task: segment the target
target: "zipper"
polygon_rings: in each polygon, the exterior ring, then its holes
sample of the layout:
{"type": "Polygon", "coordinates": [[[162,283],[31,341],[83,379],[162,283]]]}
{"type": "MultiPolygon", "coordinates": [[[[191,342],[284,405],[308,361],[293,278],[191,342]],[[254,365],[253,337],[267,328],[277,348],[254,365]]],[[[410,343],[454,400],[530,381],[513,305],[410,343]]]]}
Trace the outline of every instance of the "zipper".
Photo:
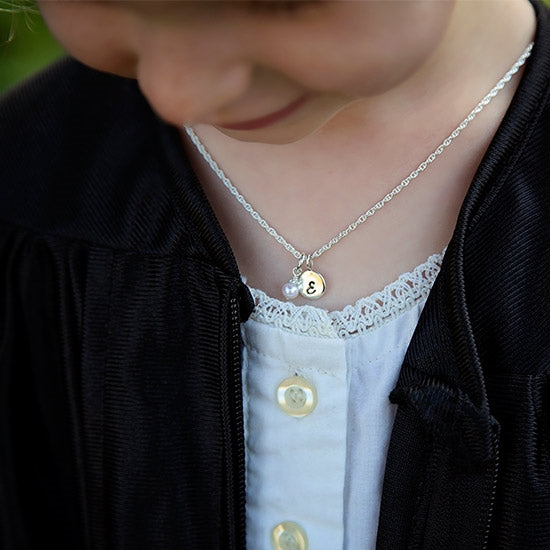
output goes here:
{"type": "Polygon", "coordinates": [[[229,300],[229,343],[227,351],[228,364],[227,365],[226,394],[223,400],[225,423],[227,462],[226,460],[227,490],[226,515],[228,536],[227,547],[233,550],[244,550],[246,538],[245,481],[244,423],[242,405],[241,350],[239,304],[236,297],[232,296],[229,300]]]}
{"type": "MultiPolygon", "coordinates": [[[[471,395],[476,395],[479,389],[481,406],[490,417],[489,399],[483,371],[477,350],[466,302],[466,295],[464,275],[464,241],[467,230],[465,224],[461,224],[460,233],[460,247],[451,258],[451,269],[446,272],[454,273],[457,278],[448,280],[451,294],[458,296],[457,302],[459,307],[457,312],[462,319],[462,323],[451,327],[452,333],[462,333],[461,352],[457,356],[460,372],[464,365],[472,365],[467,377],[462,377],[467,388],[472,390],[471,395]],[[478,387],[473,387],[471,375],[477,377],[478,387]],[[469,348],[470,354],[466,353],[469,348]]],[[[492,472],[492,485],[486,501],[487,511],[484,529],[480,534],[483,538],[479,547],[482,550],[487,550],[494,510],[500,465],[499,460],[499,434],[497,426],[492,426],[491,440],[494,454],[494,464],[492,472]]],[[[472,204],[466,204],[467,198],[461,210],[466,213],[466,207],[471,208],[472,204]]],[[[458,240],[458,229],[455,229],[455,236],[458,240]]]]}
{"type": "Polygon", "coordinates": [[[493,483],[489,499],[487,518],[481,550],[486,550],[488,546],[488,542],[496,497],[497,483],[499,473],[500,457],[497,432],[493,431],[493,445],[495,456],[494,460],[493,483]]]}

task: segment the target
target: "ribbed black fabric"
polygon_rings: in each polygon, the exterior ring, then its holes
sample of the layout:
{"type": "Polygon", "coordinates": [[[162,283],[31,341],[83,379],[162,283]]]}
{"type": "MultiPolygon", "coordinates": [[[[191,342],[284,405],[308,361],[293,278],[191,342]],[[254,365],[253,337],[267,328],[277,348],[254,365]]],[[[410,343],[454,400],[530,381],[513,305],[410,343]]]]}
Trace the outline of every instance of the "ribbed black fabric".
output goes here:
{"type": "Polygon", "coordinates": [[[64,61],[5,98],[0,110],[0,153],[2,165],[0,251],[1,278],[0,327],[0,548],[8,550],[35,549],[50,541],[59,549],[142,548],[175,549],[244,548],[244,452],[240,397],[240,321],[252,311],[251,295],[244,289],[230,249],[184,157],[177,131],[160,123],[146,105],[134,82],[94,72],[73,61],[64,61]]]}
{"type": "Polygon", "coordinates": [[[390,443],[378,537],[379,548],[466,549],[492,548],[533,550],[550,548],[550,383],[550,112],[550,25],[548,12],[538,6],[539,25],[534,52],[512,104],[475,177],[465,201],[439,277],[433,289],[410,346],[392,400],[400,405],[390,443]]]}
{"type": "MultiPolygon", "coordinates": [[[[239,322],[250,314],[252,304],[227,242],[182,151],[179,132],[157,121],[133,81],[102,74],[68,59],[3,97],[0,108],[0,549],[33,550],[51,541],[58,550],[139,549],[177,550],[244,549],[245,516],[244,457],[241,398],[239,322]]],[[[550,367],[550,111],[550,21],[540,8],[536,47],[511,108],[473,182],[441,270],[407,354],[393,400],[400,404],[389,452],[379,532],[378,548],[550,549],[549,371],[550,367]]]]}

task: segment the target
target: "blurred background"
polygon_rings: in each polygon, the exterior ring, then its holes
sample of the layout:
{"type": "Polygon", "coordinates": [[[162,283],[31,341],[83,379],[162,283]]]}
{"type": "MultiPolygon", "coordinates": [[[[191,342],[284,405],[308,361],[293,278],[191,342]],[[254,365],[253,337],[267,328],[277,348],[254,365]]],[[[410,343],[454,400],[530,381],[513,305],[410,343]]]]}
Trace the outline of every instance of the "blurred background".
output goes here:
{"type": "Polygon", "coordinates": [[[63,50],[50,35],[36,9],[21,13],[12,13],[8,11],[8,3],[0,1],[0,94],[18,81],[31,74],[63,54],[63,50]]]}

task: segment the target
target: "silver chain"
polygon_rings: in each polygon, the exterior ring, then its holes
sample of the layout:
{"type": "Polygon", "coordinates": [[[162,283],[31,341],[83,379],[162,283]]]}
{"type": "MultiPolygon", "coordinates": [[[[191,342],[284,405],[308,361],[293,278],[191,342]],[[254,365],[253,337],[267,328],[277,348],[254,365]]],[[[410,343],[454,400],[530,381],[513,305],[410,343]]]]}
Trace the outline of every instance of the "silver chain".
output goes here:
{"type": "Polygon", "coordinates": [[[434,162],[453,142],[475,117],[492,101],[524,64],[530,55],[534,44],[530,43],[523,53],[510,69],[491,90],[474,108],[468,115],[434,151],[414,170],[385,196],[325,244],[311,254],[306,254],[298,250],[273,228],[251,205],[233,184],[214,160],[191,127],[185,127],[186,132],[201,155],[230,192],[243,207],[260,226],[298,260],[318,258],[372,216],[406,187],[434,162]]]}

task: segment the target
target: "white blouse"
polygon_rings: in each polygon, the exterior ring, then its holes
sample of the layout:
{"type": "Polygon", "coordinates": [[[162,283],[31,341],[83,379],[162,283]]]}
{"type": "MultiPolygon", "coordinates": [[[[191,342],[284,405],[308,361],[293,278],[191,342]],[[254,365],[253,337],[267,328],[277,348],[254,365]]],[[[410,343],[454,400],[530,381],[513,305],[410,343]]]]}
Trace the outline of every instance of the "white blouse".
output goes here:
{"type": "Polygon", "coordinates": [[[401,276],[382,290],[339,311],[331,312],[309,305],[299,306],[271,298],[261,291],[252,290],[256,306],[251,318],[243,324],[243,392],[245,421],[247,504],[247,546],[252,550],[338,550],[370,549],[375,547],[385,461],[395,410],[388,397],[396,382],[405,353],[428,295],[439,272],[443,254],[436,254],[412,271],[401,276]]]}

